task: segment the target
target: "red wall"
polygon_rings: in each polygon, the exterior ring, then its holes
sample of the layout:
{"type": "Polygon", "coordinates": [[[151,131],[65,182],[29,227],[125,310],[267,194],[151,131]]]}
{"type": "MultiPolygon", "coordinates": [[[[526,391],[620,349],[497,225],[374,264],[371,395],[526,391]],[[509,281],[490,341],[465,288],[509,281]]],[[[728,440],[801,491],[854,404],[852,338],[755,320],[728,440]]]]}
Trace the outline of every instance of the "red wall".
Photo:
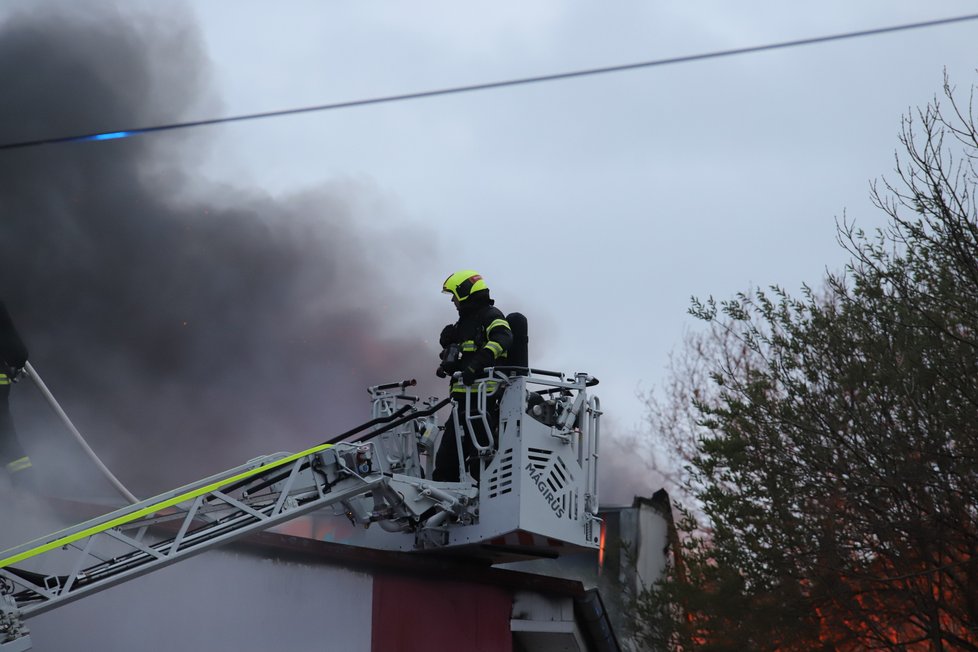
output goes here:
{"type": "Polygon", "coordinates": [[[375,575],[373,585],[372,652],[428,652],[455,651],[478,652],[512,652],[512,636],[510,630],[512,595],[504,589],[444,580],[420,579],[406,577],[375,575]]]}

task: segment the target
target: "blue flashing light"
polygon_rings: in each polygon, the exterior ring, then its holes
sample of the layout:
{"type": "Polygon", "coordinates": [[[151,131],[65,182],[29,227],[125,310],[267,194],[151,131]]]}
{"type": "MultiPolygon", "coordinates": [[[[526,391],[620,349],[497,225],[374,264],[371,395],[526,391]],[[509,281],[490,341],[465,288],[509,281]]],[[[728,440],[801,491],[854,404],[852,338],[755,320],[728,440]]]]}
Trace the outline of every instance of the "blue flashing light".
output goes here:
{"type": "Polygon", "coordinates": [[[132,135],[136,132],[124,131],[114,132],[94,135],[89,137],[88,139],[97,141],[124,138],[132,135]]]}

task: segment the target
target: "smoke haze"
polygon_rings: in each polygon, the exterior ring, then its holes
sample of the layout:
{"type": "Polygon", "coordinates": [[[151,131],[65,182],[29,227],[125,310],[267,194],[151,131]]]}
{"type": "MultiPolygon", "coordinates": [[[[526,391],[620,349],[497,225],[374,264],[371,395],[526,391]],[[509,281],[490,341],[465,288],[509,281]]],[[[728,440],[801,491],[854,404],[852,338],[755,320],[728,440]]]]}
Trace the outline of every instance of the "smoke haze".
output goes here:
{"type": "MultiPolygon", "coordinates": [[[[286,198],[271,198],[254,189],[209,185],[196,177],[195,161],[206,146],[204,129],[100,142],[87,142],[0,152],[0,290],[31,352],[32,362],[86,438],[121,480],[140,496],[174,486],[267,452],[301,449],[369,418],[366,386],[415,376],[426,381],[438,357],[430,336],[451,316],[450,308],[434,312],[425,331],[399,331],[398,315],[414,311],[408,301],[436,291],[404,280],[421,278],[432,286],[442,278],[439,269],[421,269],[415,260],[436,262],[429,234],[362,226],[395,221],[397,216],[378,214],[369,187],[332,182],[286,198]]],[[[21,11],[0,24],[0,76],[6,88],[0,106],[0,143],[175,122],[188,116],[213,115],[216,104],[208,91],[208,62],[192,20],[167,3],[166,15],[125,14],[108,3],[85,3],[85,14],[69,5],[21,11]]],[[[49,480],[92,472],[58,423],[52,423],[27,380],[14,389],[15,420],[40,476],[49,480]]]]}

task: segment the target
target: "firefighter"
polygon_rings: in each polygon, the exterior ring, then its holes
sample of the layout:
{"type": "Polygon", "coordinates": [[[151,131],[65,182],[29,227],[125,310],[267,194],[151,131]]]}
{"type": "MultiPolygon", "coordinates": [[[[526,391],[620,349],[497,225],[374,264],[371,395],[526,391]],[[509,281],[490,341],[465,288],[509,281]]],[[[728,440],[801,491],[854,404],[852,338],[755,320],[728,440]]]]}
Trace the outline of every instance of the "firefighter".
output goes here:
{"type": "MultiPolygon", "coordinates": [[[[453,377],[450,391],[462,428],[463,453],[469,473],[478,481],[479,461],[465,426],[465,395],[478,389],[475,380],[483,376],[485,367],[499,366],[500,360],[504,361],[513,342],[513,334],[509,324],[490,296],[488,287],[482,276],[471,270],[463,270],[450,275],[443,284],[443,292],[449,294],[458,312],[458,320],[442,329],[439,342],[443,350],[441,364],[436,372],[439,377],[451,377],[459,371],[460,377],[453,377]]],[[[460,482],[458,455],[454,419],[449,418],[436,455],[433,480],[460,482]]],[[[487,408],[489,424],[494,424],[498,417],[499,396],[494,383],[486,384],[489,395],[487,408]]],[[[474,426],[480,445],[486,445],[489,440],[480,419],[476,419],[474,426]]],[[[475,404],[475,394],[471,403],[475,404]]]]}
{"type": "Polygon", "coordinates": [[[15,431],[9,408],[9,396],[12,383],[17,381],[24,369],[28,356],[27,349],[15,328],[4,303],[0,300],[0,467],[14,485],[27,485],[32,463],[21,446],[15,431]]]}

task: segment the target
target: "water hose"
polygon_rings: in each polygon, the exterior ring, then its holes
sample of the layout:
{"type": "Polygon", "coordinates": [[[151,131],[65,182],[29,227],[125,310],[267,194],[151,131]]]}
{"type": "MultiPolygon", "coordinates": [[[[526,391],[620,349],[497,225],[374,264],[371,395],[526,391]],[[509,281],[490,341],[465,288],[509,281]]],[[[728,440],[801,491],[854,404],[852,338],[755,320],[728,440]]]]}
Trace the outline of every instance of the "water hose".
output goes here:
{"type": "Polygon", "coordinates": [[[27,373],[36,385],[50,405],[86,453],[106,478],[125,498],[129,503],[134,504],[139,501],[114,475],[99,458],[82,436],[61,407],[30,362],[26,362],[25,369],[27,373]]]}

